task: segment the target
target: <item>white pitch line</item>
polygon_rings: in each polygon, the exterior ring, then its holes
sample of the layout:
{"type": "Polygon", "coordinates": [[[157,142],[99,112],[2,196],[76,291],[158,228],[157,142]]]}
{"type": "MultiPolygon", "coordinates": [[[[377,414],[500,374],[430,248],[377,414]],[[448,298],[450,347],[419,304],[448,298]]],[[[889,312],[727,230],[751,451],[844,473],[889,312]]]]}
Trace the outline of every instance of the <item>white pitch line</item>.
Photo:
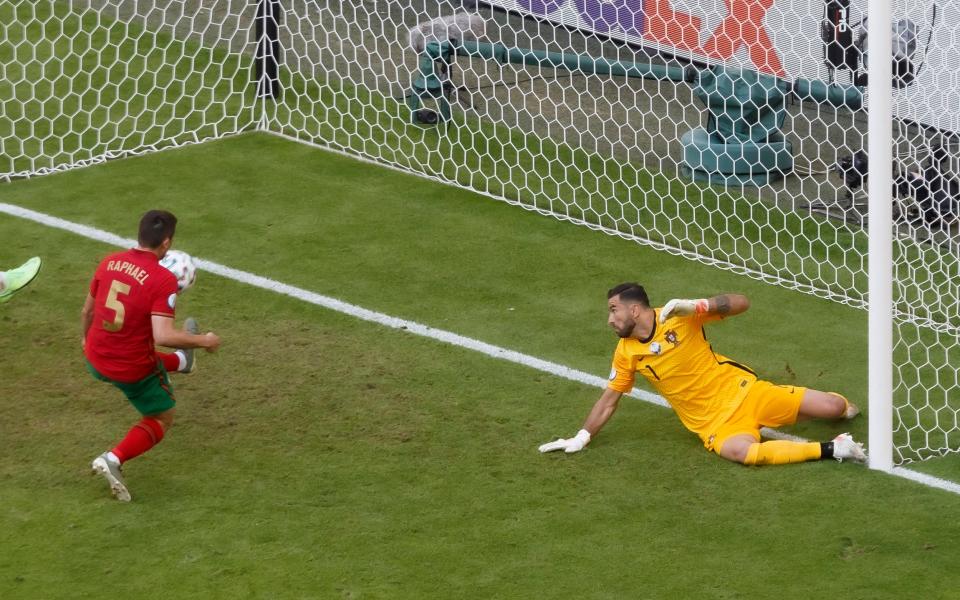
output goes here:
{"type": "Polygon", "coordinates": [[[904,467],[895,467],[891,470],[891,474],[928,486],[940,489],[960,495],[960,484],[955,482],[908,469],[904,467]]]}
{"type": "MultiPolygon", "coordinates": [[[[194,257],[197,268],[236,281],[267,290],[394,329],[404,330],[417,335],[476,351],[491,357],[505,360],[593,387],[606,388],[607,379],[562,365],[422,324],[367,309],[271,279],[194,257]]],[[[0,203],[0,212],[119,247],[136,247],[136,240],[121,237],[112,233],[7,203],[0,203]]],[[[890,474],[960,495],[960,484],[917,472],[901,467],[895,467],[890,474]]],[[[670,406],[662,397],[636,388],[628,395],[649,403],[665,407],[670,406]]],[[[768,437],[801,441],[807,440],[764,427],[763,434],[768,437]]]]}
{"type": "MultiPolygon", "coordinates": [[[[520,364],[567,379],[595,387],[605,387],[608,380],[578,370],[426,325],[381,313],[271,279],[206,260],[193,257],[199,269],[236,281],[284,295],[394,329],[404,330],[428,338],[476,351],[489,356],[520,364]]],[[[98,229],[14,205],[0,203],[0,212],[66,231],[119,247],[133,247],[137,245],[136,240],[126,238],[98,229]]],[[[668,407],[666,401],[659,396],[642,390],[634,390],[630,395],[647,402],[668,407]]]]}

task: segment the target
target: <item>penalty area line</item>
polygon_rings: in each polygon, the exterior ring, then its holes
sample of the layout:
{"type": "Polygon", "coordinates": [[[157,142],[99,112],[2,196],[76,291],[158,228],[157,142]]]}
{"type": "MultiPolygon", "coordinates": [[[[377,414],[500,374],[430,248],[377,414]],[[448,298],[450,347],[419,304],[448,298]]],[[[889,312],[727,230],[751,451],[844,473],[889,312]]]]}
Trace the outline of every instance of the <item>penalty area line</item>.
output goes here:
{"type": "MultiPolygon", "coordinates": [[[[387,327],[404,331],[445,343],[479,352],[485,355],[518,364],[592,387],[606,388],[607,379],[529,355],[490,344],[471,338],[416,322],[388,315],[261,276],[206,260],[193,257],[198,268],[222,277],[290,297],[387,327]]],[[[136,247],[137,241],[99,229],[6,203],[0,203],[0,212],[118,247],[136,247]]],[[[960,484],[921,473],[902,467],[895,467],[889,474],[960,495],[960,484]]],[[[670,405],[660,396],[635,388],[628,396],[653,404],[665,407],[670,405]]],[[[798,441],[810,441],[765,427],[762,432],[766,437],[798,441]]]]}

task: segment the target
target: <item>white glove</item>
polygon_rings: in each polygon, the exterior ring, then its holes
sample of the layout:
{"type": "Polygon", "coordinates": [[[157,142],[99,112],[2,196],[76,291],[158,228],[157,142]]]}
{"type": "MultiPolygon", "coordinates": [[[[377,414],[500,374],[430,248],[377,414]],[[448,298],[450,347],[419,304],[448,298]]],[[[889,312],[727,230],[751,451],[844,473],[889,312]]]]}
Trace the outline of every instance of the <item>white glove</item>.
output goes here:
{"type": "Polygon", "coordinates": [[[574,453],[580,451],[589,443],[591,436],[587,430],[581,429],[574,438],[564,439],[559,439],[539,446],[539,452],[544,453],[562,449],[567,453],[574,453]]]}
{"type": "Polygon", "coordinates": [[[708,308],[708,299],[671,299],[661,310],[659,320],[662,323],[671,318],[677,316],[688,316],[694,314],[701,314],[707,312],[708,308]]]}

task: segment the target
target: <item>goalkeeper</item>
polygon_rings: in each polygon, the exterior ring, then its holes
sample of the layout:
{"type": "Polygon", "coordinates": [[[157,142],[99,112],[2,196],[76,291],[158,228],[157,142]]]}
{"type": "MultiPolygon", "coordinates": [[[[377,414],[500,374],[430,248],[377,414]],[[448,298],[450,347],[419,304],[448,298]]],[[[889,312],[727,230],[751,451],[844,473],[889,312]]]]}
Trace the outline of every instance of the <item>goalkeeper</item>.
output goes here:
{"type": "Polygon", "coordinates": [[[557,440],[538,447],[541,452],[560,450],[570,453],[582,450],[613,415],[623,394],[632,390],[637,372],[642,374],[671,405],[686,428],[698,435],[707,449],[729,460],[748,465],[784,464],[833,458],[865,462],[867,457],[861,445],[845,432],[829,442],[760,441],[760,427],[777,427],[812,418],[851,419],[859,413],[859,409],[840,394],[786,385],[776,385],[759,379],[752,370],[714,352],[706,339],[703,324],[742,313],[749,308],[746,296],[731,294],[696,300],[673,299],[661,308],[651,308],[645,289],[637,283],[623,283],[608,291],[608,322],[621,338],[615,352],[609,384],[588,415],[582,429],[573,438],[557,440]]]}

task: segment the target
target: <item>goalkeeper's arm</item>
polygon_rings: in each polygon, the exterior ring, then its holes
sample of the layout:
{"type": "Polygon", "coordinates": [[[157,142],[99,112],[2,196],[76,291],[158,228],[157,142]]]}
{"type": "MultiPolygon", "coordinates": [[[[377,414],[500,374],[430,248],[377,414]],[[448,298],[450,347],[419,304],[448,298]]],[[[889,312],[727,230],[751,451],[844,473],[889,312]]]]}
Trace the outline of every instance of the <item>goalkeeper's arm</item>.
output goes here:
{"type": "Polygon", "coordinates": [[[539,446],[539,452],[548,452],[563,449],[567,454],[581,451],[606,423],[617,409],[622,393],[611,389],[607,388],[596,402],[588,416],[582,428],[574,437],[566,439],[559,439],[539,446]]]}
{"type": "Polygon", "coordinates": [[[749,301],[746,296],[738,294],[723,294],[707,299],[671,299],[661,310],[659,320],[662,323],[673,317],[680,316],[686,316],[694,314],[713,314],[725,317],[739,314],[749,309],[749,301]]]}

